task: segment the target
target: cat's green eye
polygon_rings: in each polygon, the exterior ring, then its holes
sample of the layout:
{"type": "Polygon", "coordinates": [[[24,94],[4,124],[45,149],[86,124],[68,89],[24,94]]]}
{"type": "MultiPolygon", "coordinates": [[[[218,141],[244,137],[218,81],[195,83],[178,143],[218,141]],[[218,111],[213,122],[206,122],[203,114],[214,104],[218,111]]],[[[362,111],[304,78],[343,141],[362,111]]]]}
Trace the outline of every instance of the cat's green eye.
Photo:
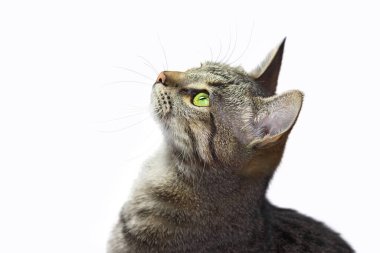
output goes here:
{"type": "Polygon", "coordinates": [[[201,92],[194,96],[193,100],[193,104],[196,106],[201,107],[208,107],[210,105],[209,96],[208,94],[204,92],[201,92]]]}

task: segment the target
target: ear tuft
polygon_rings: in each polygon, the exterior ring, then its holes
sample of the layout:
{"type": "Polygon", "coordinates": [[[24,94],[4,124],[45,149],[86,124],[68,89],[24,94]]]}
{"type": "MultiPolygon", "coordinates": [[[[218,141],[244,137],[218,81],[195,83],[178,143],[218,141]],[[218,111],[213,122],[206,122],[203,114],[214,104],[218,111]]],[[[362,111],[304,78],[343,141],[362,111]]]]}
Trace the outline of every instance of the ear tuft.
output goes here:
{"type": "Polygon", "coordinates": [[[286,40],[286,36],[281,43],[269,53],[263,62],[253,70],[250,74],[255,81],[262,86],[268,95],[274,95],[276,91],[277,83],[281,66],[282,59],[286,40]]]}

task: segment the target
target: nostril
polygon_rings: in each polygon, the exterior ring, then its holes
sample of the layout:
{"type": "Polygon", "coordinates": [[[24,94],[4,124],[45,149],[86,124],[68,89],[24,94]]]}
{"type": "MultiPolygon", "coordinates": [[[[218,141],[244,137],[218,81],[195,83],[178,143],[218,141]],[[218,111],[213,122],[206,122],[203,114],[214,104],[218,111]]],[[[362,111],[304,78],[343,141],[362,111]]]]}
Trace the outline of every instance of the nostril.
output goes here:
{"type": "Polygon", "coordinates": [[[161,72],[158,76],[156,80],[156,83],[161,83],[165,85],[166,77],[164,73],[165,72],[161,72]]]}

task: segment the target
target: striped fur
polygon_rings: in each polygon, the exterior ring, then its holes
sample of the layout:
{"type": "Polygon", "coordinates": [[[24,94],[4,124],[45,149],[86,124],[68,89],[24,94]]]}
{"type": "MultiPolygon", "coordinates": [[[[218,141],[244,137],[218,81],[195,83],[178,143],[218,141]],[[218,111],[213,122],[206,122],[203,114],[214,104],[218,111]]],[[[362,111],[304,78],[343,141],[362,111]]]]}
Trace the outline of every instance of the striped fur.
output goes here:
{"type": "MultiPolygon", "coordinates": [[[[265,72],[265,68],[278,72],[280,67],[267,62],[253,76],[241,69],[218,63],[206,62],[199,67],[182,72],[165,72],[165,83],[155,83],[152,93],[152,106],[155,117],[161,126],[165,138],[165,142],[159,152],[146,163],[129,201],[124,206],[109,243],[108,253],[147,252],[217,252],[287,252],[291,253],[308,252],[353,252],[349,245],[337,234],[323,224],[291,210],[277,208],[268,202],[265,196],[269,182],[282,156],[288,135],[296,120],[302,104],[302,93],[294,91],[279,95],[274,94],[278,73],[275,79],[265,72]],[[205,89],[210,95],[211,103],[210,107],[195,107],[191,102],[194,92],[205,89]],[[259,73],[267,76],[260,79],[259,73]],[[265,80],[272,82],[267,84],[265,80]]],[[[276,52],[282,56],[283,45],[276,52]]],[[[279,59],[276,54],[269,59],[279,59]]]]}

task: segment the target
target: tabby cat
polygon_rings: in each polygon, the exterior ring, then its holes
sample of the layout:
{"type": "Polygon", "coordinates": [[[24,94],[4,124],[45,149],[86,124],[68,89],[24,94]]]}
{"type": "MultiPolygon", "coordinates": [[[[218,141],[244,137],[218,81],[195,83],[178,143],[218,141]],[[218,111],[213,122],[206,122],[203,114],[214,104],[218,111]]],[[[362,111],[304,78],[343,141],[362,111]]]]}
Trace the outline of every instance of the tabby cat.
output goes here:
{"type": "Polygon", "coordinates": [[[284,49],[285,39],[279,46],[272,50],[260,66],[250,73],[245,72],[241,67],[234,67],[216,62],[206,62],[199,67],[190,69],[184,72],[168,71],[161,72],[153,86],[151,100],[155,118],[161,126],[165,142],[156,155],[146,162],[130,199],[123,207],[117,224],[112,233],[108,248],[108,253],[151,252],[175,253],[190,252],[255,252],[262,253],[277,252],[302,253],[309,252],[327,253],[340,252],[355,252],[337,233],[321,223],[290,209],[277,208],[266,199],[266,191],[271,178],[281,159],[287,138],[296,121],[302,106],[303,94],[298,90],[289,91],[279,95],[275,94],[284,49]]]}

